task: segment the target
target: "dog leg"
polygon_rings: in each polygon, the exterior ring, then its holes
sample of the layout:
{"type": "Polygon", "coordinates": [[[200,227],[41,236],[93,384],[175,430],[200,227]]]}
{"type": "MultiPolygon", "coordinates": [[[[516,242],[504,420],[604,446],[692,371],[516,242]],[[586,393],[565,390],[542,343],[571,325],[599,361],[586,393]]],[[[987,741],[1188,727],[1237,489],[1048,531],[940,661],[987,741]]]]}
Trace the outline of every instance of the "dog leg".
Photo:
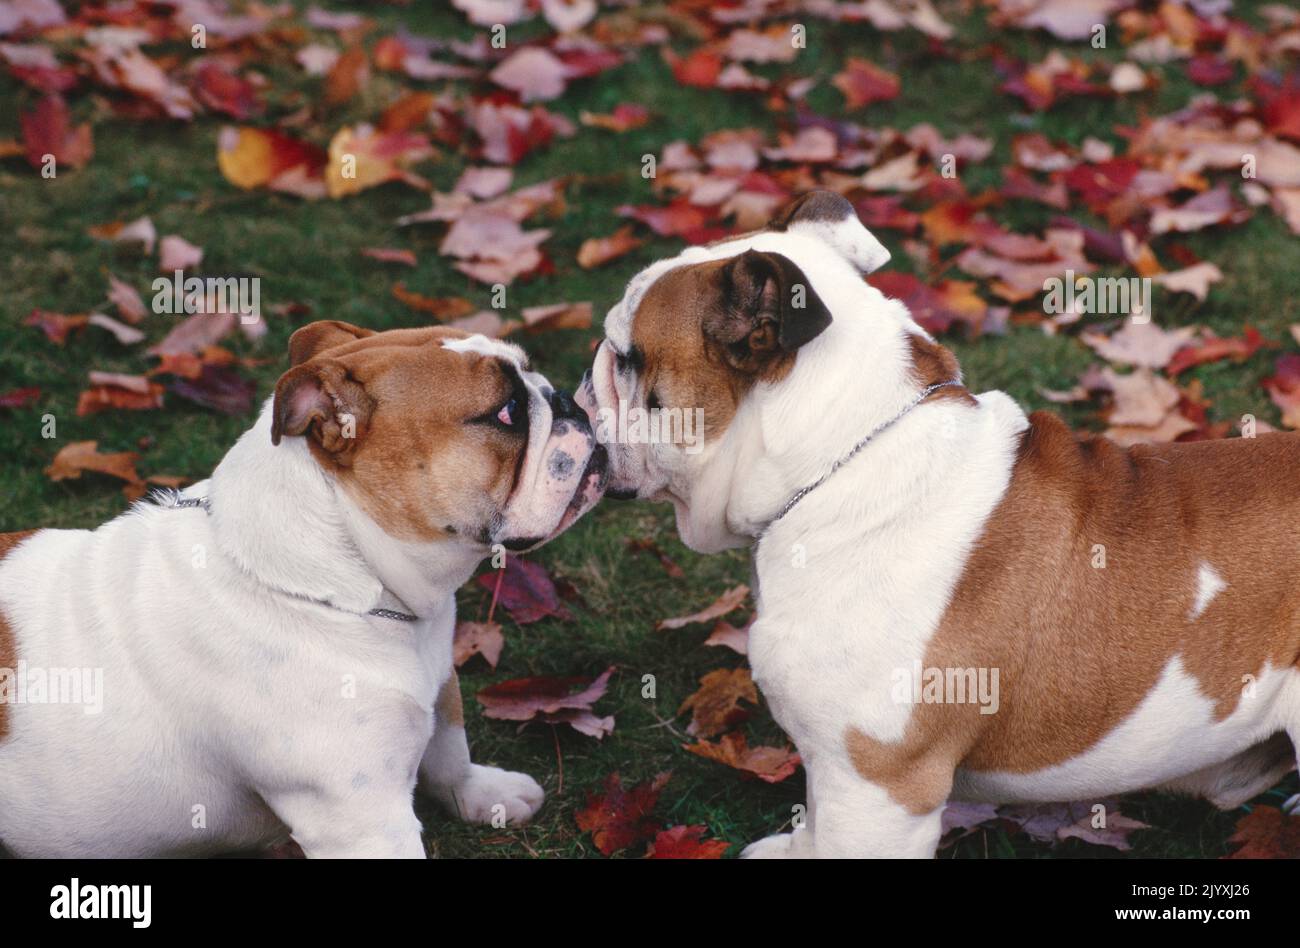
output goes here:
{"type": "Polygon", "coordinates": [[[413,810],[409,785],[394,784],[383,788],[367,786],[363,791],[345,794],[321,786],[275,794],[262,795],[277,817],[290,829],[292,837],[308,858],[427,858],[421,834],[421,825],[413,810]]]}
{"type": "Polygon", "coordinates": [[[934,858],[940,837],[943,804],[920,813],[896,799],[884,786],[866,779],[846,760],[820,759],[814,763],[808,779],[817,803],[816,821],[812,828],[812,851],[819,858],[934,858]]]}
{"type": "Polygon", "coordinates": [[[471,763],[466,737],[458,678],[454,669],[439,695],[436,706],[433,735],[424,753],[419,770],[420,785],[423,790],[464,821],[502,826],[527,822],[543,803],[544,791],[529,775],[471,763]]]}

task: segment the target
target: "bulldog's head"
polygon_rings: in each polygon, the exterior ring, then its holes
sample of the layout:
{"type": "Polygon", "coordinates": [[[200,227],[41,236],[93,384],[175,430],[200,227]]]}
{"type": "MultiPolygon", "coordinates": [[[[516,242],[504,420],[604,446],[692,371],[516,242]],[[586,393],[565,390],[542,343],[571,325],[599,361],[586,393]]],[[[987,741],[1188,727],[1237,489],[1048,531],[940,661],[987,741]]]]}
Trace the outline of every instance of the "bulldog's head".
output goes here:
{"type": "Polygon", "coordinates": [[[955,375],[955,360],[911,320],[903,306],[874,290],[862,277],[887,262],[890,254],[860,222],[849,201],[831,192],[811,192],[793,203],[764,229],[701,247],[692,247],[637,274],[605,319],[605,337],[576,397],[597,423],[597,435],[610,451],[610,497],[668,500],[676,507],[679,534],[690,547],[706,551],[747,543],[764,516],[770,518],[808,470],[811,477],[828,442],[841,443],[829,427],[838,415],[857,431],[916,391],[906,373],[926,361],[923,375],[955,375]],[[739,510],[734,500],[743,482],[751,509],[739,510]],[[788,454],[780,467],[771,459],[788,454]]]}
{"type": "Polygon", "coordinates": [[[513,551],[531,550],[564,530],[599,500],[606,480],[606,449],[596,443],[589,420],[568,394],[555,390],[542,375],[530,370],[523,350],[512,344],[442,327],[375,332],[337,321],[319,321],[297,330],[290,339],[291,365],[276,386],[272,411],[272,440],[305,437],[316,460],[336,477],[350,498],[391,536],[417,543],[455,537],[486,548],[498,543],[513,551]]]}

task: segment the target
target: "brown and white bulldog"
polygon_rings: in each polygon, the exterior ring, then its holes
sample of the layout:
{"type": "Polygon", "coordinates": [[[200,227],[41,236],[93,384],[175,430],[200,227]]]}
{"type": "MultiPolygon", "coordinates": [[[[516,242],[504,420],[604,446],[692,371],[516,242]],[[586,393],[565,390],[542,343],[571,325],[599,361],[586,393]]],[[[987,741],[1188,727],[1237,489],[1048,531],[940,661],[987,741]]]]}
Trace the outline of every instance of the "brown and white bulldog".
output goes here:
{"type": "Polygon", "coordinates": [[[1026,414],[1004,393],[967,391],[953,356],[862,277],[889,258],[843,198],[822,191],[803,197],[762,231],[687,250],[636,275],[605,321],[606,336],[578,399],[596,418],[611,455],[609,494],[672,502],[683,541],[700,552],[752,545],[759,606],[748,649],[755,679],[803,758],[808,774],[809,818],[802,829],[752,844],[751,856],[931,856],[937,848],[942,808],[949,799],[1002,802],[1088,800],[1153,786],[1195,793],[1232,808],[1269,787],[1293,767],[1300,726],[1300,594],[1293,572],[1300,550],[1300,434],[1122,449],[1102,438],[1079,438],[1051,413],[1026,414]],[[703,414],[703,445],[632,435],[675,430],[671,423],[628,425],[624,418],[657,413],[703,414]]]}
{"type": "Polygon", "coordinates": [[[211,478],[160,504],[143,503],[95,530],[44,530],[0,537],[0,843],[18,855],[95,857],[209,853],[254,848],[291,834],[308,856],[425,856],[412,796],[417,784],[467,821],[526,821],[542,803],[543,791],[530,776],[470,763],[451,648],[457,589],[492,549],[531,550],[564,529],[599,499],[606,458],[582,410],[533,371],[518,346],[441,328],[370,331],[339,322],[317,322],[296,331],[290,342],[291,364],[257,421],[220,462],[211,478]]]}

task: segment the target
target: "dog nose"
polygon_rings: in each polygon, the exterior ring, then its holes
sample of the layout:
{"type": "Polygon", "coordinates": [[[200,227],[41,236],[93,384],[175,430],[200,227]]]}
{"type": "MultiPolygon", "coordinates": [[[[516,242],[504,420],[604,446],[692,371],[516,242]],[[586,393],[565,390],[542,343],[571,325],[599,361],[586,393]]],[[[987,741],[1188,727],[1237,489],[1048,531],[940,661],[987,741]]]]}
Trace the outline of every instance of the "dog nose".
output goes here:
{"type": "Polygon", "coordinates": [[[587,421],[587,415],[577,404],[569,392],[561,390],[554,390],[549,399],[553,414],[555,420],[568,419],[587,421]]]}

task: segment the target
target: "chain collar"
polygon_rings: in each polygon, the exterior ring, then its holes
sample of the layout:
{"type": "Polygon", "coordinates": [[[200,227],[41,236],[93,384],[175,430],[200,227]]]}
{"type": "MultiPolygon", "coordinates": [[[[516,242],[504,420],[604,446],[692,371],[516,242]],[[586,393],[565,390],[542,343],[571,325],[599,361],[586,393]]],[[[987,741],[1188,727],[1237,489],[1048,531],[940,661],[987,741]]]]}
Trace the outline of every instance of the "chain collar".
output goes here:
{"type": "MultiPolygon", "coordinates": [[[[410,623],[419,621],[419,616],[399,611],[381,608],[373,608],[363,615],[410,623]]],[[[209,498],[205,497],[200,498],[175,496],[169,506],[173,508],[202,508],[205,512],[210,513],[211,509],[209,498]]],[[[327,602],[285,591],[288,594],[330,608],[355,614],[327,602]]]]}
{"type": "Polygon", "coordinates": [[[936,391],[951,386],[961,386],[960,381],[954,379],[930,385],[924,389],[896,415],[871,431],[863,438],[846,454],[834,463],[830,469],[815,481],[803,487],[794,494],[781,510],[763,529],[758,536],[759,540],[805,496],[820,486],[864,449],[872,440],[894,425],[936,391]]]}

